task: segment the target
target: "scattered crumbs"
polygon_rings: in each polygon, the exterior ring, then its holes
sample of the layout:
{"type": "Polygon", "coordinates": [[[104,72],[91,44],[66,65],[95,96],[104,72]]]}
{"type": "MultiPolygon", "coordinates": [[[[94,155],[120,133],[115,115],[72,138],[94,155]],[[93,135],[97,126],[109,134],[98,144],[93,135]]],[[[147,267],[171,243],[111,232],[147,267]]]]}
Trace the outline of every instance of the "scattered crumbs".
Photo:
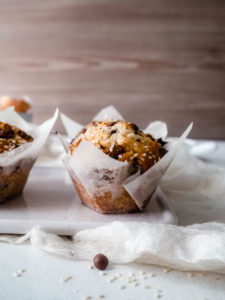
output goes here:
{"type": "Polygon", "coordinates": [[[136,282],[135,281],[134,286],[139,286],[139,284],[140,283],[136,282]]]}
{"type": "Polygon", "coordinates": [[[145,289],[149,289],[151,287],[149,285],[145,285],[144,287],[145,289]]]}
{"type": "Polygon", "coordinates": [[[94,269],[94,267],[95,266],[91,265],[89,267],[90,270],[94,269]]]}
{"type": "Polygon", "coordinates": [[[20,273],[24,273],[25,271],[25,269],[21,269],[17,272],[20,273]]]}
{"type": "Polygon", "coordinates": [[[83,299],[88,300],[92,299],[91,298],[91,296],[87,296],[83,299]]]}
{"type": "Polygon", "coordinates": [[[109,278],[114,281],[115,280],[118,278],[114,275],[109,278]]]}
{"type": "Polygon", "coordinates": [[[109,281],[107,282],[111,283],[115,280],[112,278],[111,278],[107,280],[109,281]]]}
{"type": "Polygon", "coordinates": [[[143,279],[147,280],[149,278],[146,276],[144,276],[143,279]]]}
{"type": "Polygon", "coordinates": [[[156,296],[155,294],[155,298],[159,298],[157,299],[161,298],[161,295],[157,294],[156,296]]]}
{"type": "Polygon", "coordinates": [[[103,295],[100,295],[99,294],[98,299],[102,299],[106,296],[103,295]]]}
{"type": "Polygon", "coordinates": [[[108,275],[107,274],[107,273],[102,271],[101,271],[98,273],[102,276],[108,275]]]}
{"type": "Polygon", "coordinates": [[[144,161],[146,160],[142,157],[141,160],[144,161]]]}
{"type": "Polygon", "coordinates": [[[165,273],[168,273],[172,271],[172,269],[170,268],[166,268],[162,271],[165,273]]]}
{"type": "Polygon", "coordinates": [[[123,284],[121,287],[120,285],[120,288],[121,290],[126,288],[125,287],[123,284]]]}
{"type": "Polygon", "coordinates": [[[143,275],[147,273],[146,272],[142,270],[139,272],[143,275]]]}
{"type": "Polygon", "coordinates": [[[150,273],[149,276],[153,278],[153,277],[157,276],[153,273],[150,273]]]}
{"type": "Polygon", "coordinates": [[[13,277],[21,277],[21,275],[19,273],[15,272],[13,273],[13,277]]]}
{"type": "Polygon", "coordinates": [[[129,276],[135,276],[135,274],[134,273],[130,273],[129,276]]]}

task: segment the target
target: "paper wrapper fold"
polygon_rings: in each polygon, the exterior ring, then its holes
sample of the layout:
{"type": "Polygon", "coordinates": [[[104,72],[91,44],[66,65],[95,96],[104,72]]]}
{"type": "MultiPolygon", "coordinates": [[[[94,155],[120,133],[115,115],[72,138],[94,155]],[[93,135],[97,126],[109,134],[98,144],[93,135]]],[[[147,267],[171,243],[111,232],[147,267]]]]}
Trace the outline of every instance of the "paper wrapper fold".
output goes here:
{"type": "MultiPolygon", "coordinates": [[[[162,178],[180,147],[191,130],[193,124],[191,124],[163,158],[147,171],[141,175],[139,170],[134,170],[131,163],[119,161],[110,157],[98,149],[88,141],[84,140],[82,141],[72,155],[68,154],[64,161],[67,169],[82,200],[85,204],[90,203],[90,198],[92,201],[91,208],[104,213],[116,213],[114,207],[120,205],[126,197],[123,210],[122,206],[119,212],[128,212],[125,208],[128,202],[134,204],[129,211],[139,210],[141,211],[145,209],[162,178]],[[108,208],[102,210],[98,209],[98,204],[107,198],[108,208]]],[[[165,123],[157,121],[149,124],[144,131],[151,134],[157,138],[165,138],[167,132],[167,128],[165,123]]],[[[70,138],[74,138],[84,126],[73,121],[61,113],[62,121],[70,138]]],[[[111,106],[104,109],[97,114],[94,119],[100,121],[106,119],[122,119],[122,116],[118,113],[114,107],[111,106]]]]}
{"type": "Polygon", "coordinates": [[[24,121],[11,107],[0,112],[0,121],[4,121],[21,129],[30,135],[34,138],[33,142],[27,143],[11,151],[0,154],[0,202],[3,202],[8,199],[13,198],[17,196],[22,192],[27,180],[30,171],[40,152],[48,137],[57,118],[58,114],[58,110],[57,109],[53,117],[39,126],[24,121]]]}

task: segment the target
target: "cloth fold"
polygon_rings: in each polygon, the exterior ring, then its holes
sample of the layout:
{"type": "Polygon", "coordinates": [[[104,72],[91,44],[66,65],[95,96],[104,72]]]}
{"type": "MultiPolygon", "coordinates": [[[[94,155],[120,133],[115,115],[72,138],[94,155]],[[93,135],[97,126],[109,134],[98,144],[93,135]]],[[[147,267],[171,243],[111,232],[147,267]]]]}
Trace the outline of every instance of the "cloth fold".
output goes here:
{"type": "Polygon", "coordinates": [[[73,260],[92,260],[97,253],[105,253],[111,262],[120,264],[133,262],[165,266],[179,270],[192,271],[211,271],[225,274],[225,224],[215,223],[209,223],[192,225],[184,227],[180,226],[162,224],[158,225],[146,223],[128,222],[118,222],[118,221],[94,229],[84,230],[77,233],[71,238],[61,237],[52,234],[48,234],[37,228],[35,228],[23,238],[19,237],[12,240],[10,235],[0,239],[8,242],[19,244],[29,241],[35,248],[73,260]]]}

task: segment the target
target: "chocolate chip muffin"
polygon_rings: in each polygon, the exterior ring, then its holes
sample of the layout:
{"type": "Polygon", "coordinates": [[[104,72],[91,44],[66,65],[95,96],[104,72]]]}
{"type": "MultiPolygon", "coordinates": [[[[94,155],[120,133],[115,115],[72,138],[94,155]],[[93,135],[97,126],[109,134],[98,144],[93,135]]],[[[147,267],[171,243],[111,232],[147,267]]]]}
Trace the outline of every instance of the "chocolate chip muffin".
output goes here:
{"type": "MultiPolygon", "coordinates": [[[[88,125],[72,140],[69,149],[71,155],[74,152],[84,138],[100,150],[114,159],[125,162],[131,163],[130,175],[137,173],[138,168],[142,174],[159,161],[166,152],[165,148],[163,147],[165,143],[161,140],[156,140],[150,135],[143,132],[134,124],[119,120],[117,121],[106,120],[99,122],[94,121],[88,125]]],[[[134,201],[123,187],[121,190],[121,195],[112,201],[112,196],[109,190],[104,195],[92,197],[87,192],[80,182],[75,181],[74,183],[82,201],[88,206],[97,211],[103,213],[124,213],[126,212],[139,211],[134,201]]]]}
{"type": "MultiPolygon", "coordinates": [[[[18,196],[22,191],[25,185],[31,168],[34,162],[30,159],[24,159],[17,162],[16,165],[10,165],[6,167],[0,166],[0,202],[3,202],[8,199],[18,196]]],[[[24,144],[29,143],[33,141],[33,137],[32,137],[20,129],[16,127],[4,122],[0,122],[0,156],[6,154],[14,149],[19,147],[24,144]]]]}

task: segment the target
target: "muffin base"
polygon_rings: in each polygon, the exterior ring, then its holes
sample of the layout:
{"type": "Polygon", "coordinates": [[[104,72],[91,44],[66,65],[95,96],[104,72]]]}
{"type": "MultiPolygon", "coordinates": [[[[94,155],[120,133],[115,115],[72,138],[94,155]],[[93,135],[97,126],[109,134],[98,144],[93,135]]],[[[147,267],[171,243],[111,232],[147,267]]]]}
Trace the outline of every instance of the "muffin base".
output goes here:
{"type": "Polygon", "coordinates": [[[140,211],[134,201],[126,191],[125,189],[122,189],[120,195],[114,199],[112,199],[112,192],[110,191],[106,192],[103,194],[95,194],[92,198],[83,185],[76,179],[76,181],[73,177],[72,180],[80,198],[83,203],[88,207],[99,213],[104,214],[120,214],[125,213],[138,212],[140,211]]]}
{"type": "Polygon", "coordinates": [[[27,181],[29,174],[30,171],[34,163],[34,161],[30,159],[24,159],[26,160],[21,160],[14,165],[15,166],[5,167],[0,167],[0,203],[2,203],[8,200],[16,197],[20,195],[22,192],[27,181]]]}

